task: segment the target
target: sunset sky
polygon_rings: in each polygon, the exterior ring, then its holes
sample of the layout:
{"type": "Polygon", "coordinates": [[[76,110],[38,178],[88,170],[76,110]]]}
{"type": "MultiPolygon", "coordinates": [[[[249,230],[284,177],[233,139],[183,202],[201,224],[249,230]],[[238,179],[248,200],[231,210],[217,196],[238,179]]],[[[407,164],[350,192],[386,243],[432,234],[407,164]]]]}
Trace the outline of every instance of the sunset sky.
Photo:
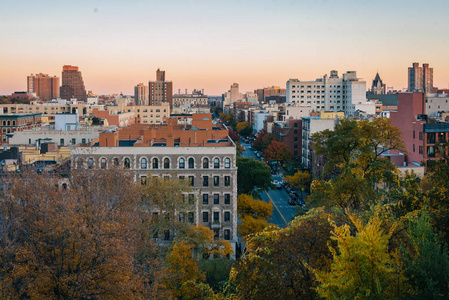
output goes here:
{"type": "Polygon", "coordinates": [[[116,0],[40,1],[1,0],[0,5],[0,96],[26,90],[26,77],[32,73],[46,73],[60,77],[63,64],[77,65],[81,70],[87,90],[100,94],[120,93],[133,94],[133,86],[140,82],[155,80],[155,72],[158,67],[166,71],[166,80],[173,80],[174,90],[205,89],[205,94],[218,95],[228,90],[233,81],[239,83],[241,93],[271,85],[285,86],[287,79],[313,80],[335,69],[341,74],[348,70],[353,70],[370,85],[378,71],[384,83],[397,89],[407,88],[407,69],[413,62],[428,63],[434,68],[434,85],[441,88],[449,88],[449,17],[449,1],[380,0],[376,1],[356,0],[269,0],[225,0],[208,0],[120,1],[116,0]]]}

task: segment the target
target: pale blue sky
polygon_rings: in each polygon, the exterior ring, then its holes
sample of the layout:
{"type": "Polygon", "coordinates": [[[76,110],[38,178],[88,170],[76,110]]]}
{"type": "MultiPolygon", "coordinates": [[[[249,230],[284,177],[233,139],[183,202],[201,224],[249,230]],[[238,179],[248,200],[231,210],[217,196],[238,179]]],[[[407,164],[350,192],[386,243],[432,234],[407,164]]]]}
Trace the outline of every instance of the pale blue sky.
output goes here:
{"type": "Polygon", "coordinates": [[[168,1],[40,1],[0,0],[0,94],[9,94],[15,90],[26,90],[26,76],[32,73],[47,73],[60,76],[63,64],[78,65],[82,71],[87,89],[99,94],[119,92],[130,94],[135,84],[155,79],[155,70],[159,67],[166,71],[166,78],[173,81],[175,90],[202,88],[209,94],[220,94],[228,89],[232,82],[238,82],[243,92],[269,85],[284,85],[289,78],[312,80],[334,69],[341,73],[352,69],[370,85],[377,70],[386,84],[399,89],[407,85],[407,67],[414,62],[428,62],[434,69],[434,84],[447,89],[449,81],[449,62],[447,58],[449,23],[446,13],[449,8],[449,1],[344,1],[328,0],[306,1],[204,1],[200,0],[168,1]]]}

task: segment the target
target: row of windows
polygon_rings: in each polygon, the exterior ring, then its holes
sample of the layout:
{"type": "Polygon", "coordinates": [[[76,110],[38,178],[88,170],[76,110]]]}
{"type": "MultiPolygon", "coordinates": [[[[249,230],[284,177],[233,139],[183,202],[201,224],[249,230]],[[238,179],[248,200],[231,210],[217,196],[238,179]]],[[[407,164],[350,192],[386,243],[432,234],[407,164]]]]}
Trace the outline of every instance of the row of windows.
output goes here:
{"type": "MultiPolygon", "coordinates": [[[[219,205],[220,203],[220,195],[218,194],[213,194],[213,204],[219,205]]],[[[224,203],[225,205],[229,205],[231,204],[230,197],[232,195],[228,194],[224,194],[224,203]]],[[[202,195],[203,201],[203,205],[209,205],[209,194],[204,194],[202,195]]],[[[189,197],[189,204],[190,202],[191,201],[189,197]]]]}
{"type": "MultiPolygon", "coordinates": [[[[231,177],[229,176],[224,176],[224,186],[228,188],[231,184],[231,177]]],[[[209,176],[203,176],[203,187],[209,187],[209,176]]],[[[188,176],[189,185],[191,186],[195,186],[195,176],[188,176]]],[[[214,183],[214,187],[219,187],[219,180],[220,182],[219,176],[213,176],[214,183]]],[[[147,176],[141,176],[140,179],[142,185],[146,185],[147,183],[147,176]]],[[[162,178],[165,180],[170,180],[170,175],[166,175],[162,178]]],[[[181,175],[179,177],[180,181],[181,180],[185,179],[185,176],[181,175]]],[[[226,197],[228,196],[225,196],[225,205],[226,203],[226,197]]]]}
{"type": "MultiPolygon", "coordinates": [[[[207,211],[203,212],[202,213],[202,221],[203,223],[207,223],[211,221],[215,223],[219,223],[220,221],[220,212],[212,212],[212,220],[209,220],[209,212],[205,212],[207,211]]],[[[230,212],[226,211],[224,213],[224,222],[230,222],[231,218],[231,216],[230,212]]]]}
{"type": "MultiPolygon", "coordinates": [[[[160,167],[164,169],[170,169],[170,158],[164,158],[161,162],[161,166],[158,158],[153,158],[151,161],[151,169],[159,169],[160,167]]],[[[140,169],[149,169],[149,160],[145,157],[140,159],[140,169]]],[[[187,159],[187,166],[190,170],[195,168],[195,159],[191,157],[187,159]]],[[[186,169],[186,159],[182,157],[178,161],[178,169],[186,169]]],[[[202,163],[202,169],[210,169],[210,162],[209,158],[203,158],[202,163]]],[[[100,158],[100,169],[107,169],[107,158],[100,158]]],[[[219,158],[214,158],[212,167],[219,170],[221,162],[219,158]]],[[[130,158],[124,158],[123,163],[123,167],[129,169],[131,166],[131,162],[130,158]]],[[[231,158],[224,158],[224,168],[230,169],[231,165],[231,158]]],[[[88,158],[88,168],[94,168],[95,163],[93,158],[88,158]]],[[[82,158],[79,158],[77,162],[78,168],[82,168],[84,163],[82,158]]],[[[114,158],[112,162],[115,166],[119,166],[120,164],[119,158],[114,158]]],[[[65,140],[61,139],[61,144],[62,146],[65,140]]],[[[85,141],[82,142],[85,143],[85,141]]]]}

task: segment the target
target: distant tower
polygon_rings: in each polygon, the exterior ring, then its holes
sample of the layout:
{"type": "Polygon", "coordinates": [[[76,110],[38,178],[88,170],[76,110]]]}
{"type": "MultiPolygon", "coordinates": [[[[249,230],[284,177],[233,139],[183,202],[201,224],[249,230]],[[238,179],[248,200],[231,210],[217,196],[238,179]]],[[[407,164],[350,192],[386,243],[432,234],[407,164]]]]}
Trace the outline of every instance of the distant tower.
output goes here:
{"type": "Polygon", "coordinates": [[[239,90],[239,85],[238,83],[234,83],[231,85],[230,92],[230,100],[231,104],[236,101],[241,100],[239,90]]]}
{"type": "Polygon", "coordinates": [[[54,76],[52,77],[47,74],[38,73],[40,74],[27,76],[27,90],[28,94],[35,93],[38,98],[42,100],[50,100],[55,99],[59,97],[59,77],[54,76]]]}
{"type": "Polygon", "coordinates": [[[135,103],[137,105],[149,105],[149,87],[143,84],[144,83],[139,83],[138,85],[134,87],[135,103]]]}
{"type": "Polygon", "coordinates": [[[62,85],[60,89],[60,97],[63,99],[69,100],[72,98],[76,98],[77,100],[86,101],[87,99],[86,89],[85,88],[81,73],[78,69],[78,67],[69,65],[64,65],[62,73],[62,85]]]}
{"type": "Polygon", "coordinates": [[[380,78],[379,74],[377,73],[374,80],[373,81],[371,91],[374,94],[386,94],[386,86],[385,86],[380,78]]]}
{"type": "Polygon", "coordinates": [[[149,81],[149,105],[160,105],[163,103],[169,103],[171,108],[173,107],[173,86],[171,81],[165,81],[165,71],[161,71],[160,69],[157,69],[156,74],[156,81],[149,81]]]}
{"type": "Polygon", "coordinates": [[[427,93],[433,93],[435,89],[434,90],[433,83],[433,68],[429,68],[429,64],[428,63],[424,63],[426,64],[423,64],[423,84],[424,92],[427,93]]]}
{"type": "Polygon", "coordinates": [[[433,68],[429,68],[429,64],[425,63],[422,67],[419,67],[419,63],[413,63],[413,66],[408,68],[408,92],[419,92],[432,93],[436,90],[433,86],[433,68]]]}

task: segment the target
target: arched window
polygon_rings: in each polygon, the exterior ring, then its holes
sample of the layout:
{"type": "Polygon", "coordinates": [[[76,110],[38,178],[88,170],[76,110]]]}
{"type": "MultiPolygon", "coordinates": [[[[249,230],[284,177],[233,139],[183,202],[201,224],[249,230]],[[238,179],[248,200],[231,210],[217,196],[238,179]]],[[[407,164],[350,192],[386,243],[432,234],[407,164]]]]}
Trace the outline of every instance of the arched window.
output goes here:
{"type": "Polygon", "coordinates": [[[141,161],[141,169],[147,169],[147,160],[146,158],[142,158],[141,161]]]}
{"type": "Polygon", "coordinates": [[[12,123],[14,127],[16,125],[16,121],[14,121],[12,123]]]}
{"type": "Polygon", "coordinates": [[[83,168],[83,165],[84,163],[82,158],[79,158],[77,162],[77,168],[79,169],[83,168]]]}
{"type": "Polygon", "coordinates": [[[93,158],[89,158],[88,161],[88,168],[91,169],[94,167],[94,162],[93,158]]]}
{"type": "Polygon", "coordinates": [[[154,169],[158,169],[158,159],[157,158],[153,158],[152,164],[152,168],[154,169]]]}
{"type": "Polygon", "coordinates": [[[113,162],[115,166],[119,166],[119,158],[115,158],[114,157],[113,162]]]}
{"type": "Polygon", "coordinates": [[[203,158],[203,167],[204,169],[208,169],[209,167],[209,159],[207,158],[203,158]]]}
{"type": "Polygon", "coordinates": [[[193,169],[194,167],[194,159],[193,158],[189,158],[188,161],[188,163],[189,169],[193,169]]]}
{"type": "Polygon", "coordinates": [[[225,161],[225,168],[230,168],[231,162],[230,158],[226,158],[225,161]]]}
{"type": "Polygon", "coordinates": [[[10,121],[8,119],[7,123],[8,127],[10,125],[10,121]]]}
{"type": "Polygon", "coordinates": [[[130,167],[130,159],[129,158],[125,158],[124,161],[124,167],[125,169],[129,169],[130,167]]]}
{"type": "Polygon", "coordinates": [[[169,169],[170,167],[170,160],[169,158],[165,158],[164,161],[164,169],[169,169]]]}
{"type": "Polygon", "coordinates": [[[3,121],[3,125],[6,126],[6,121],[3,121]]]}
{"type": "Polygon", "coordinates": [[[215,158],[214,161],[214,168],[220,168],[220,162],[219,158],[215,158]]]}
{"type": "Polygon", "coordinates": [[[184,169],[185,167],[185,160],[184,158],[180,158],[179,161],[179,169],[184,169]]]}
{"type": "Polygon", "coordinates": [[[101,169],[106,169],[107,165],[107,163],[106,158],[102,158],[101,160],[100,167],[101,165],[101,169]]]}

